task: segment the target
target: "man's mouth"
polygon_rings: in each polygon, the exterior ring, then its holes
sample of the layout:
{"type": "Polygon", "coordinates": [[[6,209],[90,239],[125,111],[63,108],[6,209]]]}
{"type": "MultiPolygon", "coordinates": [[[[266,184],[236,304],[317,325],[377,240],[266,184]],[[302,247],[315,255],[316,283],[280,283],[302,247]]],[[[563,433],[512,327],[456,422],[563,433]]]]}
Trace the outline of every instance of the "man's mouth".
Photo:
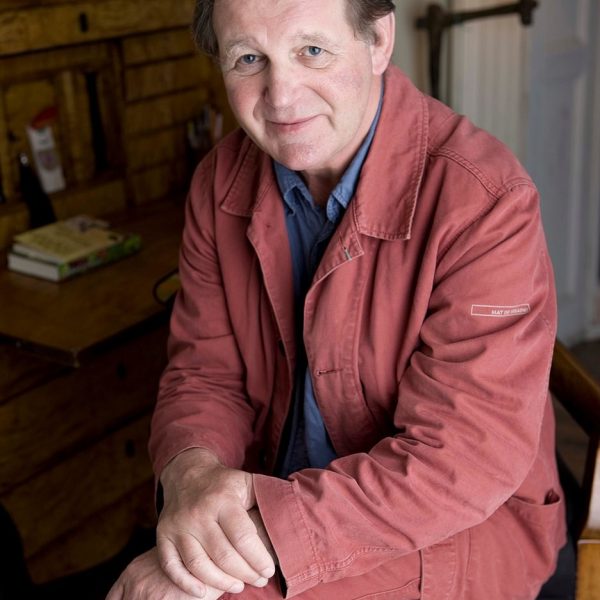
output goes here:
{"type": "Polygon", "coordinates": [[[295,133],[300,131],[311,123],[316,117],[314,116],[308,117],[296,118],[288,120],[267,120],[268,129],[270,129],[276,133],[284,134],[289,133],[295,133]]]}

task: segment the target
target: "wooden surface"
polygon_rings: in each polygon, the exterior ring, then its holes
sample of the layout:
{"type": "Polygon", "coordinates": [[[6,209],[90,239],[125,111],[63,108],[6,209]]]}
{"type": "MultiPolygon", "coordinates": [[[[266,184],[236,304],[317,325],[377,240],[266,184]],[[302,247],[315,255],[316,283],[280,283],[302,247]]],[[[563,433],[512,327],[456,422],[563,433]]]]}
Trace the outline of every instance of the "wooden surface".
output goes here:
{"type": "Polygon", "coordinates": [[[112,217],[114,229],[136,231],[143,236],[143,247],[139,254],[62,283],[48,282],[4,271],[0,272],[0,330],[5,337],[0,340],[0,502],[8,510],[20,533],[30,574],[36,583],[42,583],[91,567],[114,556],[123,548],[135,527],[153,525],[153,476],[147,452],[150,417],[155,402],[160,374],[166,365],[167,311],[151,294],[155,283],[176,266],[183,219],[182,201],[147,205],[112,217]]]}
{"type": "Polygon", "coordinates": [[[81,523],[124,497],[131,491],[152,480],[153,476],[146,448],[150,421],[150,416],[145,416],[77,453],[70,456],[38,476],[2,495],[2,503],[8,511],[16,524],[22,539],[26,558],[33,556],[59,537],[76,528],[81,523]]]}
{"type": "Polygon", "coordinates": [[[583,476],[581,501],[574,504],[574,518],[576,523],[578,542],[576,600],[600,600],[600,532],[595,524],[600,513],[600,470],[598,446],[600,427],[600,386],[567,348],[557,341],[555,345],[550,380],[550,388],[551,392],[589,437],[587,459],[583,476]]]}
{"type": "Polygon", "coordinates": [[[576,596],[577,600],[600,600],[600,536],[600,532],[596,532],[596,539],[581,539],[578,544],[577,592],[576,596]]]}
{"type": "Polygon", "coordinates": [[[590,436],[600,436],[600,385],[568,350],[558,340],[555,345],[552,368],[550,378],[550,389],[586,433],[590,436]]]}
{"type": "MultiPolygon", "coordinates": [[[[117,428],[146,413],[154,403],[159,377],[166,364],[166,347],[167,327],[163,326],[123,343],[96,357],[91,368],[55,370],[48,381],[29,382],[34,386],[20,393],[14,401],[8,399],[0,404],[0,495],[44,472],[55,462],[57,456],[65,456],[103,437],[111,430],[117,428]]],[[[34,369],[21,374],[26,377],[40,373],[34,369]]],[[[22,357],[24,362],[31,357],[22,357]]]]}
{"type": "Polygon", "coordinates": [[[193,6],[193,0],[178,0],[174,2],[165,2],[161,0],[97,0],[85,2],[83,1],[53,6],[32,6],[26,11],[20,6],[13,10],[0,7],[0,54],[11,54],[63,45],[82,43],[125,35],[175,27],[190,24],[193,6]]]}
{"type": "Polygon", "coordinates": [[[110,220],[115,229],[134,231],[142,236],[142,249],[135,255],[64,282],[52,283],[4,270],[0,271],[0,296],[3,300],[0,315],[0,335],[26,349],[39,353],[63,363],[75,366],[93,349],[159,315],[164,311],[152,296],[153,285],[162,276],[177,266],[179,244],[183,220],[183,208],[181,203],[161,202],[161,204],[140,208],[110,220]]]}
{"type": "Polygon", "coordinates": [[[209,104],[225,113],[225,132],[234,127],[218,69],[207,58],[197,56],[188,30],[194,0],[0,0],[0,174],[8,202],[0,208],[0,500],[9,510],[23,538],[29,572],[37,584],[94,566],[120,551],[136,526],[154,524],[152,473],[147,456],[148,424],[156,397],[159,376],[166,363],[167,310],[151,296],[154,283],[177,266],[184,205],[168,199],[183,196],[189,183],[192,166],[186,146],[187,121],[198,117],[209,104]],[[106,217],[115,229],[140,233],[143,243],[139,254],[65,282],[53,283],[5,271],[2,252],[15,234],[28,228],[28,215],[18,185],[17,153],[29,149],[24,126],[48,104],[59,108],[53,131],[68,187],[51,197],[58,219],[82,213],[106,217]]]}
{"type": "MultiPolygon", "coordinates": [[[[115,552],[124,548],[132,536],[132,524],[149,529],[155,526],[156,518],[153,500],[153,481],[151,480],[131,491],[121,499],[83,521],[28,559],[27,564],[31,579],[37,583],[49,582],[57,577],[76,573],[96,566],[114,556],[115,552]]],[[[83,594],[80,599],[86,600],[83,594]]]]}
{"type": "Polygon", "coordinates": [[[31,152],[25,127],[40,113],[52,105],[58,114],[51,124],[66,183],[65,191],[50,195],[59,218],[87,211],[99,216],[115,209],[112,195],[105,195],[106,209],[82,200],[81,190],[99,191],[108,179],[127,193],[118,194],[119,203],[129,206],[142,205],[184,193],[188,186],[195,160],[188,148],[187,134],[189,123],[209,110],[216,110],[223,115],[223,130],[226,134],[236,126],[228,105],[220,71],[214,62],[196,52],[189,29],[194,0],[100,0],[93,2],[82,0],[0,0],[0,178],[7,202],[0,207],[0,250],[10,245],[13,235],[28,228],[28,214],[20,191],[17,155],[21,152],[31,152]]]}

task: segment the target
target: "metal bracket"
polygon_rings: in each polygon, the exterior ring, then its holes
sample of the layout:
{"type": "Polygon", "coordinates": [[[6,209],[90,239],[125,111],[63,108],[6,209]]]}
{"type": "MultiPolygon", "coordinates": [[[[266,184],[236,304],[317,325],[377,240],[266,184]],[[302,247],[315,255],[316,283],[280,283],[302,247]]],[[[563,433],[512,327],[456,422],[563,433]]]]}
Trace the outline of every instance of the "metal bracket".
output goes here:
{"type": "Polygon", "coordinates": [[[426,16],[418,18],[416,22],[416,29],[426,29],[429,37],[429,71],[431,86],[431,93],[435,98],[439,98],[440,64],[442,40],[444,30],[458,24],[473,20],[516,13],[520,15],[522,24],[526,26],[531,25],[533,21],[533,12],[538,6],[538,0],[520,0],[519,2],[477,10],[456,12],[454,13],[446,11],[440,4],[428,4],[426,16]]]}

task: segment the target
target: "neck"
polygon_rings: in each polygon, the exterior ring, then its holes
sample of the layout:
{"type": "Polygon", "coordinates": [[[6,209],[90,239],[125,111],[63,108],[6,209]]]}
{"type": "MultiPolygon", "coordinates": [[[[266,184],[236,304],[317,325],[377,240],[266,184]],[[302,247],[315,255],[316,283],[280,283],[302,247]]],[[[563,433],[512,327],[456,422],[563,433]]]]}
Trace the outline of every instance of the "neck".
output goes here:
{"type": "Polygon", "coordinates": [[[319,206],[325,206],[331,193],[337,184],[341,175],[341,174],[329,172],[331,173],[313,173],[311,174],[303,173],[304,178],[308,188],[315,203],[319,206]]]}
{"type": "Polygon", "coordinates": [[[373,86],[371,95],[363,118],[362,124],[355,139],[354,143],[350,146],[348,154],[343,153],[338,159],[342,163],[336,166],[331,165],[327,168],[304,171],[301,173],[314,200],[317,205],[322,206],[326,204],[331,193],[350,164],[364,141],[369,131],[378,109],[380,98],[382,82],[379,76],[373,86]]]}

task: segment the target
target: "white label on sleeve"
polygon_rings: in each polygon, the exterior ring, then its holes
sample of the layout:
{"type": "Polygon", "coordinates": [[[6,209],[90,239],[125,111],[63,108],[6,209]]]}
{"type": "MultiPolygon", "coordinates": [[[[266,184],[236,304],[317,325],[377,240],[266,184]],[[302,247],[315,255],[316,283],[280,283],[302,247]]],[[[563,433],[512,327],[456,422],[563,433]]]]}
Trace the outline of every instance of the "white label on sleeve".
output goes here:
{"type": "Polygon", "coordinates": [[[518,305],[509,306],[489,305],[472,305],[471,310],[471,315],[479,317],[490,317],[497,318],[516,317],[525,315],[529,313],[531,309],[529,304],[522,304],[518,305]]]}

